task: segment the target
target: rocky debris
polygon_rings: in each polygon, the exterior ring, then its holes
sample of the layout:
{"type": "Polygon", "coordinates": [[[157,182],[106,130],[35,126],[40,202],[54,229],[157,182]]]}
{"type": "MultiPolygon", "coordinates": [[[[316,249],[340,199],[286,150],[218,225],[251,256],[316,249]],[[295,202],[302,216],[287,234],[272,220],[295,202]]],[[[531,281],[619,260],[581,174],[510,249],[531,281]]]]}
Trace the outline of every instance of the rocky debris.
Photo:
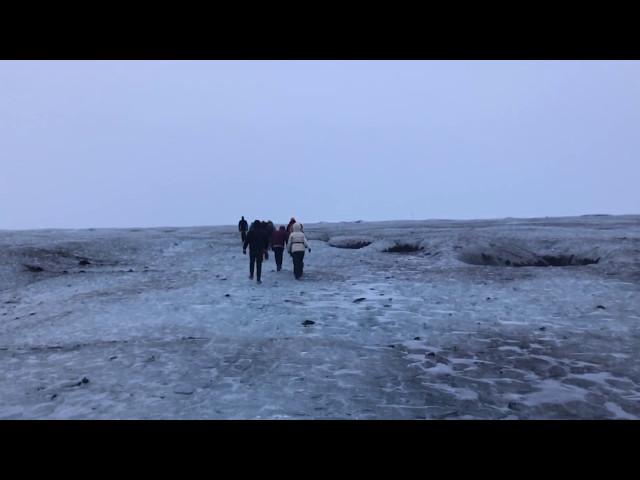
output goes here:
{"type": "Polygon", "coordinates": [[[538,261],[535,266],[560,266],[583,265],[596,264],[600,261],[600,257],[594,259],[592,258],[578,258],[573,255],[561,255],[557,256],[551,255],[542,255],[542,264],[538,261]]]}
{"type": "Polygon", "coordinates": [[[315,324],[315,322],[311,320],[306,320],[302,322],[302,325],[305,326],[309,326],[315,324]]]}
{"type": "Polygon", "coordinates": [[[371,244],[371,240],[355,237],[332,237],[328,242],[329,245],[336,248],[351,249],[358,249],[363,248],[371,244]]]}
{"type": "Polygon", "coordinates": [[[565,369],[558,365],[554,365],[549,369],[548,373],[550,377],[555,378],[559,377],[563,377],[567,375],[567,371],[565,369]]]}
{"type": "Polygon", "coordinates": [[[300,305],[304,305],[304,302],[293,300],[287,299],[282,300],[286,303],[291,303],[300,305]]]}
{"type": "Polygon", "coordinates": [[[110,361],[118,358],[117,356],[116,356],[113,356],[109,357],[109,359],[110,361]]]}
{"type": "Polygon", "coordinates": [[[228,297],[230,297],[230,295],[231,294],[227,293],[223,296],[228,297]]]}
{"type": "Polygon", "coordinates": [[[190,388],[180,388],[174,390],[173,393],[183,395],[190,395],[194,393],[194,389],[190,388]]]}
{"type": "Polygon", "coordinates": [[[514,402],[509,402],[507,406],[508,406],[508,408],[512,410],[519,411],[522,409],[522,405],[518,403],[514,402]]]}
{"type": "Polygon", "coordinates": [[[53,399],[57,398],[58,395],[57,394],[53,394],[50,396],[50,400],[55,400],[53,399]]]}
{"type": "Polygon", "coordinates": [[[393,246],[383,250],[383,252],[388,253],[407,253],[419,251],[425,249],[418,244],[404,243],[397,243],[393,246]]]}
{"type": "Polygon", "coordinates": [[[545,328],[547,327],[543,326],[539,328],[540,331],[544,331],[547,329],[545,328]]]}
{"type": "Polygon", "coordinates": [[[458,416],[460,412],[456,411],[452,411],[433,417],[436,419],[443,419],[454,416],[458,416]]]}
{"type": "Polygon", "coordinates": [[[448,365],[451,363],[447,357],[440,355],[435,355],[435,359],[436,363],[440,363],[443,364],[448,365]]]}
{"type": "Polygon", "coordinates": [[[597,304],[596,309],[604,309],[606,308],[602,305],[598,305],[597,304]]]}
{"type": "Polygon", "coordinates": [[[417,341],[421,340],[421,337],[418,336],[413,338],[415,339],[413,340],[417,340],[417,341]]]}
{"type": "Polygon", "coordinates": [[[473,265],[519,267],[539,267],[562,266],[580,266],[596,264],[600,261],[600,257],[585,256],[572,253],[547,253],[541,254],[534,252],[515,243],[498,245],[490,242],[488,245],[481,246],[477,245],[471,246],[461,251],[458,258],[462,262],[473,265]]]}
{"type": "Polygon", "coordinates": [[[24,267],[30,272],[35,273],[42,272],[45,270],[41,267],[36,265],[23,264],[24,267]]]}
{"type": "Polygon", "coordinates": [[[359,303],[367,299],[363,297],[359,297],[361,298],[358,298],[354,300],[353,299],[353,303],[359,303]]]}
{"type": "Polygon", "coordinates": [[[91,264],[91,262],[90,261],[86,259],[83,259],[78,262],[78,265],[82,266],[86,266],[91,264]]]}
{"type": "Polygon", "coordinates": [[[88,384],[90,381],[87,377],[83,377],[80,381],[71,385],[68,386],[81,386],[84,384],[88,384]]]}

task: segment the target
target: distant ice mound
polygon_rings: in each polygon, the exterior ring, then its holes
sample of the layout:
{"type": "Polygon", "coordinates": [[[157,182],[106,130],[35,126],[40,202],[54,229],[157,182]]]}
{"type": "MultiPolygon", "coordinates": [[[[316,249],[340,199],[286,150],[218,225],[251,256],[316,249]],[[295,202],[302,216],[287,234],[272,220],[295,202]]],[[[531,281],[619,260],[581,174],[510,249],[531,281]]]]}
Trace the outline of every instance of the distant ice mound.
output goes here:
{"type": "Polygon", "coordinates": [[[564,249],[560,251],[535,252],[516,244],[498,244],[490,243],[485,245],[476,245],[465,248],[458,253],[458,259],[465,263],[473,265],[519,267],[577,266],[596,264],[600,261],[600,257],[592,254],[585,255],[579,252],[571,252],[564,249]]]}
{"type": "Polygon", "coordinates": [[[315,240],[325,242],[329,241],[330,237],[328,233],[324,232],[315,232],[311,232],[305,233],[306,238],[309,240],[315,240]]]}
{"type": "Polygon", "coordinates": [[[328,244],[333,247],[337,248],[352,249],[359,249],[365,247],[369,245],[373,242],[370,238],[363,237],[345,236],[337,236],[329,239],[328,244]]]}

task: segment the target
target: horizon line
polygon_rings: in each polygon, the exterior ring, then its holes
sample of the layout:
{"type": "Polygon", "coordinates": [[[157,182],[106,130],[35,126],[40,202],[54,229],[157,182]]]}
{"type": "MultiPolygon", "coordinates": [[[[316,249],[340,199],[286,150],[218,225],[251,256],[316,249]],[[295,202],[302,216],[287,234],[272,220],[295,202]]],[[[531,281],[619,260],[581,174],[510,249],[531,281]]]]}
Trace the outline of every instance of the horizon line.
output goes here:
{"type": "MultiPolygon", "coordinates": [[[[401,219],[373,220],[361,220],[326,221],[304,222],[308,225],[355,223],[359,224],[366,223],[414,222],[446,221],[451,222],[486,221],[511,220],[526,220],[549,219],[590,217],[619,217],[640,216],[640,213],[613,214],[601,213],[593,213],[591,214],[548,216],[526,217],[515,217],[511,216],[501,217],[469,218],[454,219],[450,218],[401,219]]],[[[0,232],[21,232],[55,230],[87,230],[91,231],[98,230],[122,230],[129,229],[144,230],[166,228],[182,229],[195,228],[205,228],[214,227],[216,228],[237,226],[234,224],[202,224],[198,225],[188,225],[184,226],[166,225],[147,226],[143,227],[137,226],[119,226],[97,227],[43,227],[16,229],[10,229],[0,228],[0,232]]],[[[274,224],[286,223],[288,222],[274,222],[274,224]]]]}

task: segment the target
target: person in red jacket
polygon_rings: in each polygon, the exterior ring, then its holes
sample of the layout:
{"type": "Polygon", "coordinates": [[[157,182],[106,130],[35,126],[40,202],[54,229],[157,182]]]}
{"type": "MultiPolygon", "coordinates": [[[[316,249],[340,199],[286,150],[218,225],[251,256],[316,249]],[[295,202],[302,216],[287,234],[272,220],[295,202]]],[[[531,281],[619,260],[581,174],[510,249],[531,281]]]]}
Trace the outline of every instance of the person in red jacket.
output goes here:
{"type": "Polygon", "coordinates": [[[277,271],[281,271],[282,267],[283,256],[284,248],[288,241],[288,234],[284,226],[280,226],[278,230],[274,231],[271,237],[271,246],[274,253],[277,269],[277,271]]]}

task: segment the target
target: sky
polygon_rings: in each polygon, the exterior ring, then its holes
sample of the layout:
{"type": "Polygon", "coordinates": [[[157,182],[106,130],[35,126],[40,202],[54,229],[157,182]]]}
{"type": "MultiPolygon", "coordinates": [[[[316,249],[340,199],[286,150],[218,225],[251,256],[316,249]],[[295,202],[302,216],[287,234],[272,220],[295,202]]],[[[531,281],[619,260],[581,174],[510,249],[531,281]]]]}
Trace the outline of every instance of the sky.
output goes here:
{"type": "Polygon", "coordinates": [[[75,228],[236,225],[240,217],[287,222],[291,215],[304,222],[498,218],[640,213],[640,61],[0,61],[0,229],[75,228]]]}

